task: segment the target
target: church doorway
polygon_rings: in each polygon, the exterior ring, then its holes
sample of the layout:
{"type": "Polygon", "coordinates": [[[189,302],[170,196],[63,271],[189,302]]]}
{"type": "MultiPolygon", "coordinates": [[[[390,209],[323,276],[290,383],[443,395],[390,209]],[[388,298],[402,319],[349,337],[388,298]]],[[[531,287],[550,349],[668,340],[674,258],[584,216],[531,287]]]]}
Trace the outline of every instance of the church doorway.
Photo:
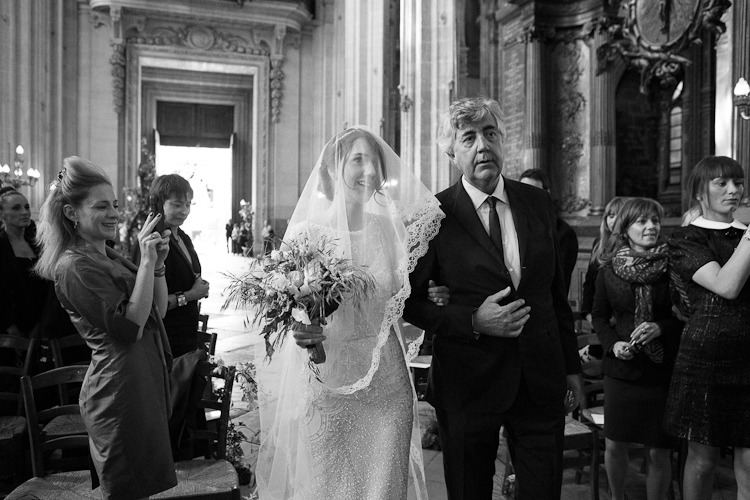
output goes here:
{"type": "Polygon", "coordinates": [[[189,181],[193,190],[191,213],[182,228],[191,238],[198,251],[210,251],[218,249],[226,250],[225,226],[232,217],[231,203],[232,167],[232,152],[230,148],[206,148],[200,147],[166,146],[157,144],[155,155],[156,175],[176,173],[189,181]]]}
{"type": "Polygon", "coordinates": [[[155,175],[178,174],[190,182],[193,192],[191,213],[181,228],[190,236],[197,250],[210,251],[217,247],[226,251],[226,225],[232,217],[232,207],[234,116],[234,106],[202,103],[156,100],[156,129],[154,133],[155,175]]]}

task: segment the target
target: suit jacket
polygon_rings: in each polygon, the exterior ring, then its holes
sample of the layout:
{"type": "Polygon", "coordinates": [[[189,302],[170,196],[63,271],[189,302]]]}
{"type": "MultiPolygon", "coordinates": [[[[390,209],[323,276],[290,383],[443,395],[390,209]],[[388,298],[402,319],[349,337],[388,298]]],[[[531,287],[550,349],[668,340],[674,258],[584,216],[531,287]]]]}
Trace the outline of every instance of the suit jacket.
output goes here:
{"type": "Polygon", "coordinates": [[[566,290],[569,291],[573,272],[576,266],[578,255],[578,241],[576,233],[570,225],[561,218],[557,218],[556,225],[559,239],[566,290]]]}
{"type": "Polygon", "coordinates": [[[433,341],[433,359],[429,374],[426,398],[433,406],[449,411],[500,412],[507,410],[514,402],[523,376],[532,397],[537,403],[544,404],[557,400],[562,403],[566,389],[566,374],[575,374],[581,371],[571,309],[567,300],[554,213],[549,195],[543,190],[505,179],[505,187],[518,236],[522,275],[518,288],[513,295],[522,298],[531,309],[529,320],[518,338],[498,338],[485,335],[475,336],[472,326],[472,313],[489,296],[509,286],[513,288],[512,281],[500,254],[493,244],[460,181],[437,195],[446,216],[436,237],[431,241],[426,255],[420,259],[411,275],[412,293],[406,303],[404,319],[426,331],[433,341]],[[440,308],[426,298],[429,279],[450,288],[450,304],[440,308]]]}

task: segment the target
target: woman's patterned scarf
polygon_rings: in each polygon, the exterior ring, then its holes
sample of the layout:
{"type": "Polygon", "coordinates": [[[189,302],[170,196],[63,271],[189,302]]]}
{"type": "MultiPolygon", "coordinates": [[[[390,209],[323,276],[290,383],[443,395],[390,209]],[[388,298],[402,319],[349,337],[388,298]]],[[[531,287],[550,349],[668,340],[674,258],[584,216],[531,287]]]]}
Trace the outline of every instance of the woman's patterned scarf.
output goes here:
{"type": "MultiPolygon", "coordinates": [[[[635,327],[644,322],[653,322],[653,285],[668,270],[668,248],[666,243],[662,243],[645,252],[637,252],[625,244],[618,250],[612,260],[613,269],[616,275],[633,285],[635,296],[635,327]]],[[[654,363],[662,363],[664,356],[662,342],[657,338],[642,347],[644,352],[654,363]]]]}

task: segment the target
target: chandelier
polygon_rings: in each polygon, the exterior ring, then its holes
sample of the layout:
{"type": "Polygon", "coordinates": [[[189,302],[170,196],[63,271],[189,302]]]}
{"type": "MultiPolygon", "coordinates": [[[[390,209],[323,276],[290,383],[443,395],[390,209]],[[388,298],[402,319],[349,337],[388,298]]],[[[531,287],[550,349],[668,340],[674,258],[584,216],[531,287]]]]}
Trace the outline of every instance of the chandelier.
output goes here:
{"type": "Polygon", "coordinates": [[[24,154],[24,150],[22,146],[18,145],[15,151],[14,168],[12,173],[9,164],[0,165],[0,183],[3,185],[11,185],[15,190],[23,186],[27,186],[34,187],[40,176],[40,172],[33,167],[29,167],[26,172],[26,177],[24,178],[23,166],[25,161],[24,154]]]}

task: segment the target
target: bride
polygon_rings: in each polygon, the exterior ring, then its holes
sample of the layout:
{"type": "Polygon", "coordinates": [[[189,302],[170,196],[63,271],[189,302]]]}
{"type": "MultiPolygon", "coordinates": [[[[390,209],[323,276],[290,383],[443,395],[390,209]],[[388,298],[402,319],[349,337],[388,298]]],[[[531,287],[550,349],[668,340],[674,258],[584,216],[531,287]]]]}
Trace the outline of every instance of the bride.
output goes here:
{"type": "MultiPolygon", "coordinates": [[[[302,193],[285,236],[287,242],[303,237],[313,242],[323,238],[334,243],[337,254],[368,270],[376,282],[375,290],[358,308],[345,302],[328,316],[324,327],[295,327],[294,342],[286,341],[270,362],[261,362],[258,371],[261,430],[261,443],[256,471],[260,499],[339,499],[404,500],[410,487],[417,499],[427,499],[422,458],[416,398],[405,362],[417,354],[423,337],[409,338],[398,324],[405,301],[411,291],[408,276],[438,230],[443,214],[435,197],[406,169],[401,167],[400,160],[385,142],[363,126],[342,131],[326,145],[302,193]],[[316,377],[309,367],[307,348],[322,342],[327,358],[316,377]]],[[[436,303],[447,303],[447,288],[431,287],[430,296],[436,303]]]]}

